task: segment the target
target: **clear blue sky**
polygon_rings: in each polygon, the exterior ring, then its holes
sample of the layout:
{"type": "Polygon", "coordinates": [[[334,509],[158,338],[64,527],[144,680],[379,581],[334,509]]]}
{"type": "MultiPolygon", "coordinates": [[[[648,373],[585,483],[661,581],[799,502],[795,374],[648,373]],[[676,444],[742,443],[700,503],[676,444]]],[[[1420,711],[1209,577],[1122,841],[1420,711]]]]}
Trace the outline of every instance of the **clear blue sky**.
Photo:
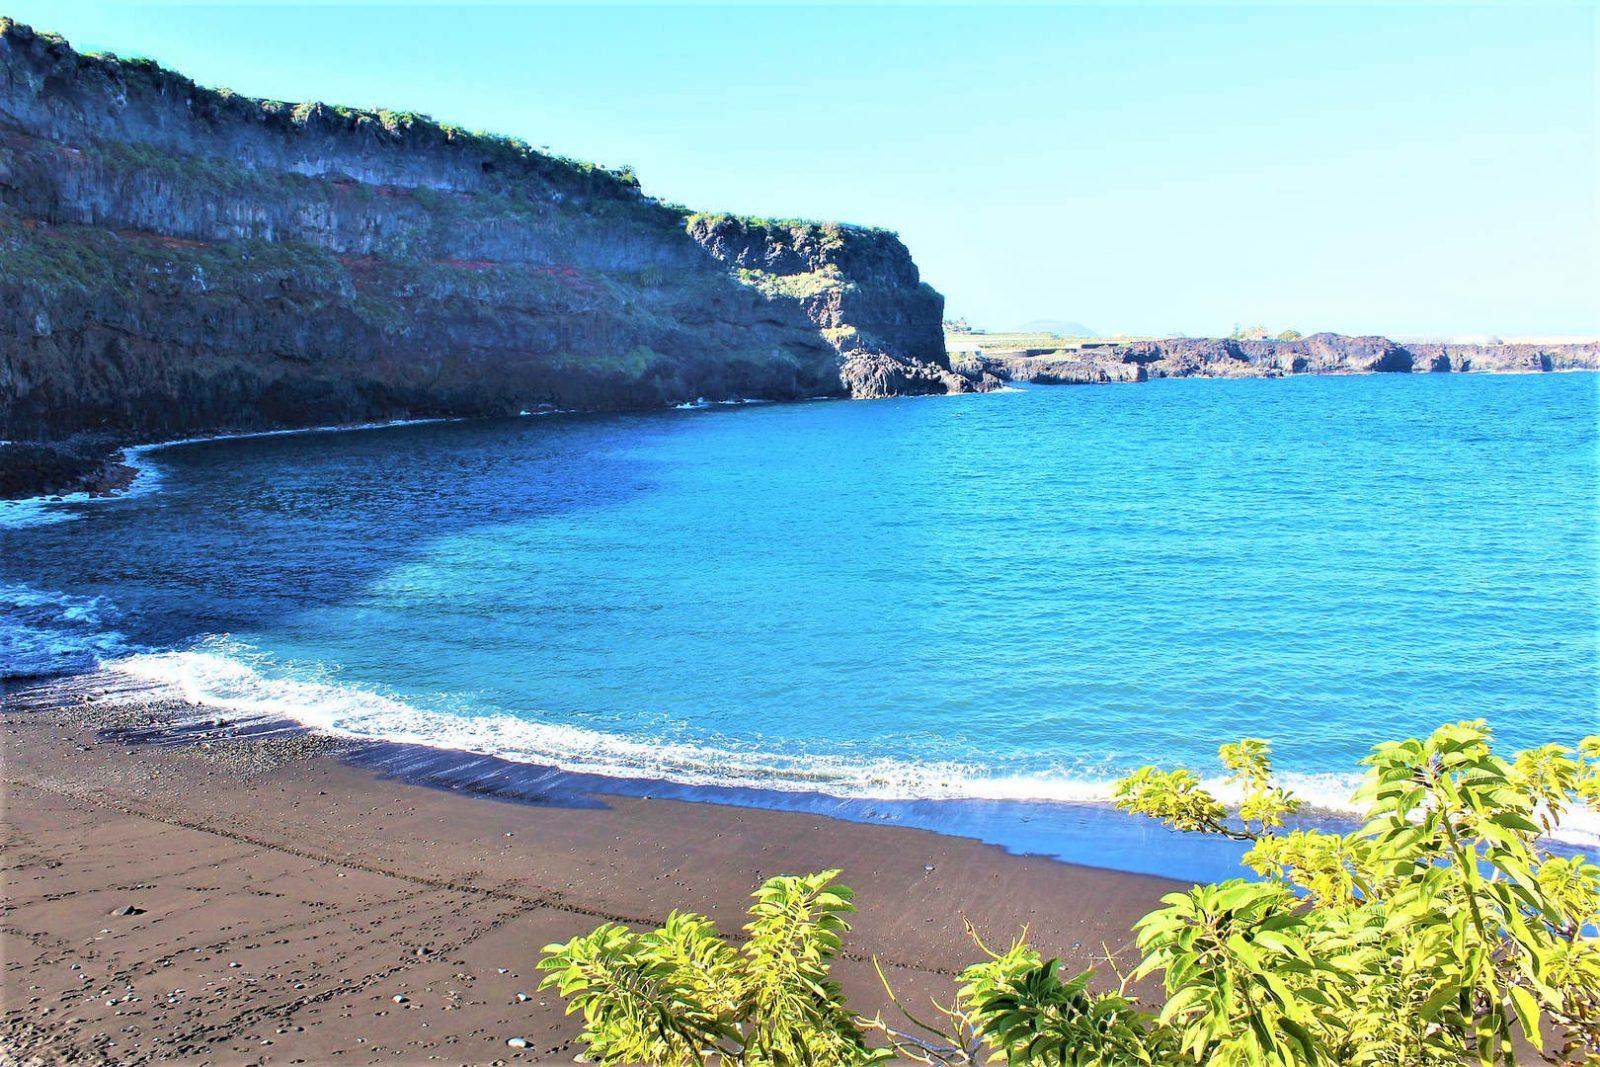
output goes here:
{"type": "Polygon", "coordinates": [[[634,164],[648,192],[698,208],[858,221],[897,229],[952,312],[997,329],[1035,318],[1077,319],[1103,332],[1216,334],[1238,323],[1397,334],[1600,334],[1600,139],[1597,135],[1597,5],[1345,6],[754,6],[154,6],[47,0],[6,0],[5,11],[84,47],[151,56],[204,82],[267,97],[413,109],[611,165],[634,164]]]}

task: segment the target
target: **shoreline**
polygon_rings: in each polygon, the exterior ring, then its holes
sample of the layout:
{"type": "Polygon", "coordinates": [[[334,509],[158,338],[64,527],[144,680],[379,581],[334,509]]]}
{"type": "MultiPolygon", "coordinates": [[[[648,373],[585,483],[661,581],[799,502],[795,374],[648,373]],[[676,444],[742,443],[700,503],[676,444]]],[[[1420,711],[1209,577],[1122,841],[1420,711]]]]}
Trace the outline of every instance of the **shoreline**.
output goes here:
{"type": "MultiPolygon", "coordinates": [[[[159,473],[138,462],[147,453],[185,445],[282,436],[359,432],[421,425],[562,415],[611,415],[852,399],[847,396],[821,396],[794,399],[748,397],[712,400],[703,397],[659,407],[632,409],[600,409],[554,408],[518,411],[515,415],[461,415],[402,417],[389,420],[248,431],[230,431],[128,445],[110,444],[103,446],[102,466],[78,481],[91,481],[113,468],[133,471],[107,492],[79,489],[17,497],[0,496],[0,530],[63,520],[47,514],[58,505],[75,505],[128,498],[158,489],[159,473]]],[[[965,393],[925,393],[871,399],[908,399],[918,396],[950,396],[1016,392],[1032,387],[1095,385],[1132,385],[1181,380],[1267,381],[1323,377],[1366,377],[1379,375],[1428,376],[1441,372],[1418,370],[1400,372],[1344,368],[1259,374],[1193,373],[1126,378],[1078,378],[1036,373],[1030,365],[1043,357],[1025,357],[1018,361],[1003,352],[979,357],[991,373],[1009,362],[1018,363],[996,379],[996,387],[965,393]]],[[[1446,373],[1519,377],[1569,373],[1600,374],[1600,367],[1565,366],[1540,369],[1526,367],[1469,369],[1446,373]]],[[[0,440],[0,450],[9,445],[54,446],[65,442],[30,440],[0,440]]],[[[957,354],[972,355],[968,350],[957,350],[957,354]]]]}
{"type": "MultiPolygon", "coordinates": [[[[944,765],[904,762],[878,792],[870,782],[826,782],[819,766],[811,781],[757,776],[731,752],[721,754],[735,764],[713,778],[671,776],[663,765],[613,765],[603,756],[607,742],[639,745],[614,735],[593,735],[591,752],[569,751],[577,766],[548,751],[518,749],[514,736],[496,730],[459,737],[433,735],[412,717],[425,714],[403,703],[399,720],[341,724],[324,718],[325,685],[304,682],[265,697],[215,695],[202,686],[131,665],[187,652],[135,654],[86,671],[9,682],[13,706],[79,706],[87,703],[157,711],[101,727],[101,739],[118,745],[167,747],[294,738],[333,749],[341,762],[400,782],[515,803],[595,804],[616,800],[663,800],[820,817],[844,823],[923,830],[1065,865],[1194,882],[1217,882],[1248,875],[1240,860],[1249,845],[1219,836],[1173,832],[1153,820],[1117,809],[1109,792],[1088,781],[1006,779],[971,779],[956,793],[956,783],[914,777],[948,772],[944,765]]],[[[1361,824],[1357,809],[1329,806],[1328,797],[1348,798],[1360,782],[1320,783],[1328,775],[1287,772],[1280,779],[1305,805],[1289,826],[1349,833],[1361,824]]],[[[1574,811],[1544,842],[1556,854],[1574,854],[1594,846],[1600,822],[1587,811],[1574,811]]],[[[1203,785],[1231,805],[1237,789],[1221,778],[1208,777],[1203,785]]],[[[331,695],[338,704],[367,691],[341,689],[331,695]]],[[[804,757],[790,757],[795,769],[809,764],[804,757]]],[[[383,711],[393,698],[375,697],[383,711]]]]}
{"type": "MultiPolygon", "coordinates": [[[[1244,873],[1240,861],[1247,845],[1218,836],[1175,832],[1150,819],[1118,810],[1107,795],[1067,799],[1047,795],[989,796],[848,794],[776,781],[699,782],[625,771],[584,770],[467,747],[424,741],[400,732],[390,737],[316,725],[316,713],[207,700],[189,687],[124,669],[115,661],[89,670],[0,682],[0,703],[20,712],[74,708],[90,717],[100,742],[135,747],[179,748],[273,740],[318,747],[342,763],[401,783],[515,804],[583,806],[637,800],[720,806],[766,813],[820,817],[839,823],[912,830],[999,849],[1008,855],[1076,867],[1191,882],[1226,880],[1244,873]]],[[[1352,830],[1356,822],[1337,812],[1310,807],[1301,825],[1352,830]]],[[[314,701],[316,696],[303,693],[280,699],[314,701]]],[[[1226,783],[1207,781],[1227,795],[1226,783]]]]}
{"type": "Polygon", "coordinates": [[[364,1062],[570,1062],[578,1024],[538,986],[532,966],[542,945],[586,932],[603,920],[659,923],[673,907],[702,911],[736,931],[750,890],[764,877],[842,866],[861,907],[837,971],[857,1010],[869,1015],[885,1003],[871,960],[880,959],[902,997],[947,996],[955,970],[979,957],[961,925],[970,916],[987,942],[1003,944],[1026,924],[1041,947],[1079,969],[1106,950],[1126,952],[1132,923],[1185,883],[1009,854],[996,846],[903,826],[866,825],[805,813],[652,797],[559,793],[507,803],[458,788],[428,787],[343,758],[337,740],[282,732],[128,744],[129,731],[167,725],[187,707],[98,699],[73,703],[24,686],[0,696],[6,735],[4,836],[10,864],[4,943],[6,1040],[17,1062],[364,1062]],[[529,1040],[526,1052],[506,1047],[511,1036],[529,1040]]]}
{"type": "MultiPolygon", "coordinates": [[[[61,505],[79,505],[135,497],[159,490],[160,478],[158,469],[141,462],[146,454],[171,448],[196,444],[286,436],[343,433],[465,421],[468,416],[417,417],[384,421],[252,431],[227,432],[128,445],[106,444],[104,465],[132,471],[121,484],[106,492],[79,489],[61,493],[44,493],[26,497],[0,497],[0,530],[61,520],[51,516],[29,520],[30,514],[46,513],[61,505]]],[[[0,445],[39,443],[3,441],[0,445]]],[[[517,417],[536,414],[524,412],[517,417]]]]}
{"type": "MultiPolygon", "coordinates": [[[[1218,836],[1176,833],[1147,818],[1119,810],[1113,802],[1114,778],[1013,774],[904,755],[896,759],[847,761],[830,754],[707,748],[568,727],[500,714],[478,717],[447,716],[358,684],[285,677],[204,641],[192,648],[139,654],[104,665],[89,681],[63,683],[182,703],[188,712],[177,721],[123,735],[134,743],[184,743],[222,716],[230,734],[295,733],[329,738],[344,744],[347,761],[408,781],[526,801],[551,795],[661,798],[818,815],[853,823],[915,827],[998,846],[1013,854],[1105,869],[1201,881],[1220,881],[1239,876],[1245,845],[1218,836]]],[[[1303,804],[1289,825],[1344,833],[1360,826],[1362,810],[1350,802],[1363,777],[1355,765],[1341,772],[1279,768],[1277,780],[1303,804]]],[[[1573,810],[1546,839],[1547,846],[1562,854],[1591,849],[1600,838],[1600,818],[1588,810],[1573,810]]],[[[1218,771],[1204,776],[1202,785],[1229,806],[1237,804],[1240,790],[1218,771]]]]}
{"type": "MultiPolygon", "coordinates": [[[[540,418],[567,415],[637,414],[681,410],[696,410],[787,402],[763,399],[742,398],[711,401],[701,398],[683,403],[636,410],[576,409],[552,407],[503,414],[403,417],[387,420],[262,430],[230,431],[127,445],[109,443],[103,446],[103,470],[111,468],[131,472],[117,479],[121,483],[106,491],[79,489],[20,497],[0,496],[0,530],[62,520],[54,518],[29,519],[29,515],[64,505],[78,505],[136,497],[159,489],[159,470],[141,462],[145,454],[188,445],[290,436],[349,433],[429,425],[507,419],[540,418]]],[[[26,440],[0,440],[0,449],[8,445],[51,445],[57,442],[26,440]]],[[[794,403],[848,398],[836,396],[818,396],[794,403]]]]}

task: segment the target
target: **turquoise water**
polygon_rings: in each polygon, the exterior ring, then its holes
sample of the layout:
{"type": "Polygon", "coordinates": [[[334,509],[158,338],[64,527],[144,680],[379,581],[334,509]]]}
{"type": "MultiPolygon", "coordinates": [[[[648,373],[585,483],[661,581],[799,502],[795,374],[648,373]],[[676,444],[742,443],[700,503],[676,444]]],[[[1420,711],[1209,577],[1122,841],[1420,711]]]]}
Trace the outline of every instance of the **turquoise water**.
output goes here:
{"type": "Polygon", "coordinates": [[[1306,796],[1336,808],[1369,744],[1463,717],[1487,717],[1510,746],[1571,739],[1597,728],[1597,380],[1574,376],[1384,376],[1036,389],[990,396],[725,407],[629,416],[528,418],[192,444],[145,455],[160,478],[129,499],[60,507],[0,532],[0,664],[22,674],[105,661],[179,684],[204,703],[295,717],[315,727],[611,776],[875,801],[995,801],[980,836],[1056,855],[1073,851],[1006,822],[1012,801],[1034,812],[1103,796],[1112,777],[1150,760],[1215,769],[1215,746],[1245,734],[1274,738],[1280,766],[1306,796]]]}

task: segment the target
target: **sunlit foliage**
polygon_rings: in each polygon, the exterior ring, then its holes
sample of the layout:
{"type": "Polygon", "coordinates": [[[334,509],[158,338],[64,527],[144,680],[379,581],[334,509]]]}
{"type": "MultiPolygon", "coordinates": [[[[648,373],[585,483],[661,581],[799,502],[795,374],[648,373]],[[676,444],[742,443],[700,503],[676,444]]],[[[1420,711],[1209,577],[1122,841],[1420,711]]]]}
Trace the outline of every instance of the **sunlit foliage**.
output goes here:
{"type": "Polygon", "coordinates": [[[828,972],[852,905],[835,872],[769,881],[757,892],[745,943],[730,947],[702,917],[675,914],[663,929],[640,936],[612,924],[547,951],[548,978],[583,1016],[589,1056],[603,1064],[854,1064],[896,1059],[927,1064],[1215,1067],[1338,1065],[1354,1067],[1514,1063],[1533,1054],[1555,1063],[1600,1063],[1600,867],[1582,857],[1551,855],[1540,842],[1576,803],[1600,804],[1600,736],[1499,757],[1482,721],[1442,726],[1430,736],[1375,746],[1356,797],[1366,816],[1349,834],[1285,825],[1300,804],[1273,779],[1270,745],[1255,738],[1224,746],[1218,754],[1239,797],[1230,807],[1189,770],[1143,768],[1118,784],[1116,804],[1186,831],[1222,834],[1253,842],[1243,861],[1255,876],[1170,894],[1135,926],[1138,960],[1097,989],[1092,971],[1069,976],[1022,938],[966,967],[950,1000],[918,1010],[889,992],[888,1019],[851,1014],[828,972]],[[1139,982],[1159,979],[1164,997],[1147,1011],[1130,992],[1139,982]]]}

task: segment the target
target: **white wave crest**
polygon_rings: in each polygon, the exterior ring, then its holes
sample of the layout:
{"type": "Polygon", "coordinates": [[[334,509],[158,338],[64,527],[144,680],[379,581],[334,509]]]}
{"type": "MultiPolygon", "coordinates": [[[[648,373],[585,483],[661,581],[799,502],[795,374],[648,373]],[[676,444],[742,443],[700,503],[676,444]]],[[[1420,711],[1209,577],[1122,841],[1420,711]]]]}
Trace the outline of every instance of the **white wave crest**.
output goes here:
{"type": "Polygon", "coordinates": [[[88,669],[104,661],[124,657],[136,651],[123,634],[109,626],[116,617],[115,609],[104,597],[85,597],[40,590],[24,584],[0,584],[0,678],[32,677],[88,669]]]}
{"type": "Polygon", "coordinates": [[[72,512],[61,509],[60,504],[85,503],[92,499],[87,493],[76,493],[57,499],[40,497],[11,500],[0,500],[0,529],[18,529],[67,521],[75,517],[72,512]]]}
{"type": "MultiPolygon", "coordinates": [[[[909,798],[966,796],[974,768],[958,763],[914,763],[892,760],[858,760],[731,750],[645,738],[636,739],[583,727],[537,722],[506,714],[457,714],[420,708],[372,689],[302,676],[235,642],[213,637],[192,650],[138,655],[114,663],[112,668],[147,682],[167,685],[189,702],[229,711],[232,715],[286,718],[329,735],[414,744],[473,753],[600,776],[671,781],[702,786],[744,786],[793,791],[811,791],[844,797],[909,798]]],[[[1002,796],[1015,790],[999,780],[1002,796]]]]}
{"type": "MultiPolygon", "coordinates": [[[[1109,803],[1115,778],[1075,775],[1067,772],[1007,774],[972,763],[775,753],[740,747],[716,747],[625,736],[581,727],[538,722],[506,714],[460,714],[421,708],[380,692],[305,674],[226,638],[211,638],[193,650],[139,655],[116,662],[114,668],[143,680],[170,686],[190,702],[227,711],[232,715],[284,718],[333,736],[404,743],[484,755],[604,777],[669,781],[691,786],[740,787],[822,794],[846,799],[1014,801],[1056,803],[1109,803]]],[[[1280,775],[1281,782],[1313,809],[1337,816],[1360,816],[1350,800],[1360,775],[1292,772],[1280,775]]],[[[1579,845],[1600,842],[1600,820],[1585,809],[1568,819],[1553,837],[1579,845]]],[[[1204,783],[1226,802],[1236,799],[1239,791],[1218,778],[1204,783]]]]}
{"type": "Polygon", "coordinates": [[[0,501],[0,529],[13,529],[66,521],[76,518],[78,513],[66,506],[90,504],[145,495],[159,489],[162,477],[161,468],[147,458],[152,452],[193,444],[269,437],[348,432],[457,421],[455,417],[417,418],[374,422],[211,435],[168,440],[131,446],[122,450],[121,462],[135,471],[128,487],[110,495],[96,496],[84,492],[0,501]]]}

